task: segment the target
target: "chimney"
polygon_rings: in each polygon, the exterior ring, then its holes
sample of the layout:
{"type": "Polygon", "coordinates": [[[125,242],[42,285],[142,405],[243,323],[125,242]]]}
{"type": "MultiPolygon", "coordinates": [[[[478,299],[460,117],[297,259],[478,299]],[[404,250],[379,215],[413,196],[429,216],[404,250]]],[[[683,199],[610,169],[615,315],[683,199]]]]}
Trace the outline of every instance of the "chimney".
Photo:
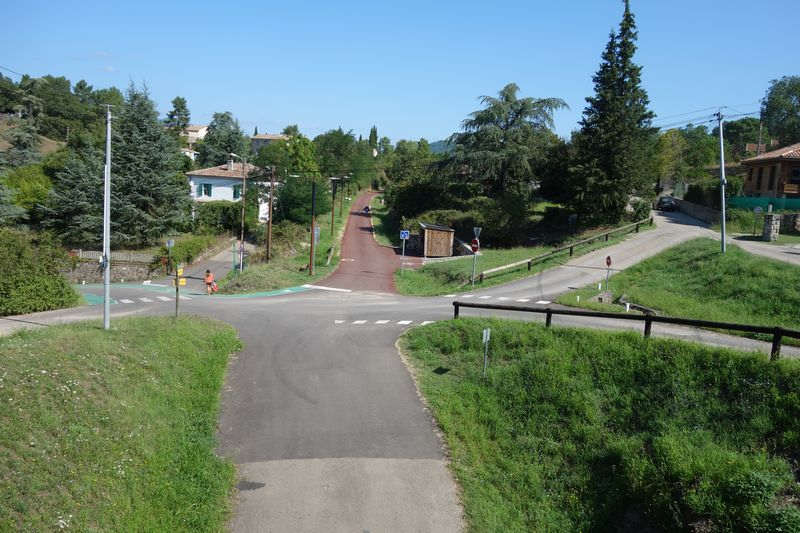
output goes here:
{"type": "Polygon", "coordinates": [[[233,169],[233,159],[231,158],[230,157],[227,163],[227,169],[228,171],[232,171],[233,169]]]}

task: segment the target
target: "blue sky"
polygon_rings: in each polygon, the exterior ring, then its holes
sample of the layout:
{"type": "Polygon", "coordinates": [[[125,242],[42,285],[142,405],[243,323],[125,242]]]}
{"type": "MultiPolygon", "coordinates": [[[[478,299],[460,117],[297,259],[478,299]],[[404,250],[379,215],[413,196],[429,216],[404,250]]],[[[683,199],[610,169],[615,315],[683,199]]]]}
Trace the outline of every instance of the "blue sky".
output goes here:
{"type": "MultiPolygon", "coordinates": [[[[151,2],[55,2],[4,0],[4,30],[0,36],[0,65],[22,73],[64,75],[74,82],[82,78],[97,87],[146,83],[162,114],[167,111],[174,95],[187,97],[194,123],[207,123],[214,111],[232,111],[248,134],[256,124],[261,133],[278,131],[293,122],[309,137],[340,126],[366,136],[372,124],[394,141],[400,138],[442,139],[458,129],[463,118],[479,107],[478,96],[495,93],[508,82],[517,82],[523,96],[563,98],[572,109],[556,114],[556,132],[565,137],[576,127],[610,30],[618,25],[623,8],[619,0],[509,1],[497,6],[490,2],[276,2],[264,1],[216,2],[151,2]]],[[[792,23],[797,1],[687,0],[632,0],[639,30],[638,64],[643,65],[643,82],[657,116],[666,117],[718,105],[732,106],[730,113],[755,111],[772,78],[800,73],[792,52],[798,49],[792,23]]],[[[673,123],[680,118],[657,119],[657,123],[673,123]]]]}

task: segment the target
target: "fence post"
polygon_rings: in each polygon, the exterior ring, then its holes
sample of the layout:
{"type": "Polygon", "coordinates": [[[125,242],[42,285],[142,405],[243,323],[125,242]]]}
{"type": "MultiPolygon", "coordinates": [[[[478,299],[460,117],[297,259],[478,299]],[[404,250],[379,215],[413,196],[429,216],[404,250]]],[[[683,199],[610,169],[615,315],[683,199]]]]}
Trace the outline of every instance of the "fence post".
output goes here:
{"type": "Polygon", "coordinates": [[[479,281],[481,284],[484,280],[484,274],[482,271],[479,275],[479,281]]]}
{"type": "Polygon", "coordinates": [[[645,338],[649,338],[651,334],[651,330],[652,320],[649,315],[645,315],[645,325],[644,336],[645,338]]]}
{"type": "Polygon", "coordinates": [[[775,327],[773,335],[773,339],[770,360],[773,361],[780,359],[780,354],[782,335],[782,327],[775,327]]]}
{"type": "Polygon", "coordinates": [[[552,319],[552,314],[550,310],[548,308],[546,315],[546,327],[550,328],[552,319]]]}
{"type": "Polygon", "coordinates": [[[571,257],[573,256],[574,246],[570,246],[569,250],[570,256],[571,257]]]}
{"type": "Polygon", "coordinates": [[[531,272],[532,264],[531,260],[528,260],[527,265],[527,270],[531,272]]]}
{"type": "Polygon", "coordinates": [[[639,233],[639,226],[640,226],[638,222],[635,227],[635,232],[638,233],[639,233]]]}
{"type": "Polygon", "coordinates": [[[652,226],[654,222],[654,218],[651,216],[649,220],[649,225],[651,225],[652,226]]]}
{"type": "Polygon", "coordinates": [[[459,302],[455,301],[453,302],[454,310],[454,319],[459,318],[459,302]]]}
{"type": "Polygon", "coordinates": [[[605,236],[605,241],[607,242],[609,239],[609,233],[606,233],[605,236]]]}

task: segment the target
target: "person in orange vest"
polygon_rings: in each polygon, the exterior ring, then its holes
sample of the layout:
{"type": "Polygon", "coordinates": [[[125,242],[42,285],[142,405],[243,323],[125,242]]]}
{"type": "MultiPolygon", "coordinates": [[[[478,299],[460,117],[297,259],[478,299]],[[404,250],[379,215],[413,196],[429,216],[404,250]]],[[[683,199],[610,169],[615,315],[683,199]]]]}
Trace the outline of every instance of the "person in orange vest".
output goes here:
{"type": "Polygon", "coordinates": [[[214,275],[212,274],[210,270],[206,270],[204,278],[204,281],[206,285],[207,291],[207,295],[212,295],[213,285],[215,285],[214,279],[214,275]]]}

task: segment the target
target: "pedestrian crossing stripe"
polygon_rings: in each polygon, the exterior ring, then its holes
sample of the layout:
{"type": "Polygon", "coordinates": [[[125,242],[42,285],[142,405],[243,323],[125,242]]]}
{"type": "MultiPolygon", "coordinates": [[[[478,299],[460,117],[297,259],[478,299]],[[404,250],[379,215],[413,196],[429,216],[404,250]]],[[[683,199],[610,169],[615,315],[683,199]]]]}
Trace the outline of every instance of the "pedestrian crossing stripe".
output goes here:
{"type": "Polygon", "coordinates": [[[396,322],[400,325],[407,325],[412,323],[412,321],[410,320],[405,320],[401,321],[396,322]]]}
{"type": "Polygon", "coordinates": [[[354,326],[355,325],[359,325],[364,324],[368,321],[364,320],[355,320],[357,321],[353,321],[354,326]]]}
{"type": "Polygon", "coordinates": [[[143,302],[150,303],[151,303],[154,301],[149,298],[144,297],[140,297],[139,300],[143,302]]]}
{"type": "Polygon", "coordinates": [[[128,304],[134,303],[133,300],[127,299],[121,299],[119,300],[121,303],[128,304]]]}
{"type": "Polygon", "coordinates": [[[158,299],[162,301],[172,301],[172,299],[168,297],[162,296],[157,296],[157,300],[158,299]]]}
{"type": "Polygon", "coordinates": [[[379,320],[375,321],[375,324],[385,324],[389,322],[389,320],[379,320]]]}

